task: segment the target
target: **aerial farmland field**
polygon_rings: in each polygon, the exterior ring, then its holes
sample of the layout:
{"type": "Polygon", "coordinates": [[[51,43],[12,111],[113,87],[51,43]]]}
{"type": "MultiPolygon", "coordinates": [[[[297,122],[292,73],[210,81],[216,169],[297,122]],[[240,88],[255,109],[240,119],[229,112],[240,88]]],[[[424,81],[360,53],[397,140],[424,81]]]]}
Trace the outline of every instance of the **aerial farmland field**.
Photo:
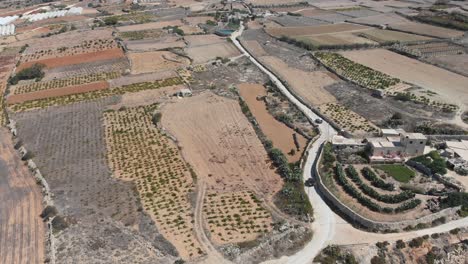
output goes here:
{"type": "Polygon", "coordinates": [[[363,51],[351,51],[341,52],[345,57],[359,63],[377,70],[410,83],[412,83],[436,93],[434,96],[446,102],[462,104],[466,104],[467,100],[461,100],[468,95],[466,88],[468,84],[468,78],[428,64],[423,63],[418,61],[390,51],[381,49],[375,49],[363,51]]]}

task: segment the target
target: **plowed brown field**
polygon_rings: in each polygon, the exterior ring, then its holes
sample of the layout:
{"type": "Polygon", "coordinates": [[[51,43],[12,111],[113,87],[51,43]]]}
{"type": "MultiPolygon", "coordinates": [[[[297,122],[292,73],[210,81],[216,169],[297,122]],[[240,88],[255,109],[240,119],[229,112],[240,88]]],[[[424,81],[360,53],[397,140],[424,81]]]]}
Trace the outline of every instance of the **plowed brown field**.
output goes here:
{"type": "Polygon", "coordinates": [[[265,88],[261,85],[257,84],[246,84],[246,83],[238,86],[240,94],[245,100],[258,123],[262,131],[273,143],[274,147],[279,148],[287,157],[289,162],[295,162],[299,160],[305,147],[306,147],[307,141],[302,135],[298,134],[292,129],[277,120],[269,113],[263,100],[257,100],[257,97],[265,96],[266,94],[265,88]],[[293,135],[295,133],[300,147],[299,151],[296,148],[293,135]],[[292,155],[287,154],[294,148],[296,154],[292,155]]]}
{"type": "Polygon", "coordinates": [[[110,49],[102,51],[96,52],[87,53],[57,58],[44,59],[42,60],[30,61],[22,64],[17,68],[17,72],[23,69],[31,66],[36,63],[44,64],[48,68],[53,68],[70,65],[85,63],[93,62],[95,61],[106,60],[123,57],[125,56],[123,52],[120,48],[113,48],[115,49],[110,49]]]}
{"type": "Polygon", "coordinates": [[[40,190],[29,170],[21,161],[15,152],[9,134],[6,129],[0,127],[0,237],[0,263],[17,264],[21,263],[30,264],[35,264],[44,263],[45,241],[45,228],[44,224],[39,216],[42,211],[42,198],[40,190]]]}

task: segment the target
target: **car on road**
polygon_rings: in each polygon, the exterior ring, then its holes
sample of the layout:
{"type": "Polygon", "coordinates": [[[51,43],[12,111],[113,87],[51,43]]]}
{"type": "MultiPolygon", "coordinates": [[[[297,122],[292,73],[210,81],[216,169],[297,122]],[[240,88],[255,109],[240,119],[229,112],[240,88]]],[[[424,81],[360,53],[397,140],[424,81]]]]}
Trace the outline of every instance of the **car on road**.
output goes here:
{"type": "Polygon", "coordinates": [[[305,186],[308,187],[313,187],[315,183],[315,180],[312,178],[308,178],[305,182],[305,186]]]}
{"type": "Polygon", "coordinates": [[[315,121],[318,125],[319,124],[323,123],[323,120],[319,118],[315,119],[315,121]]]}

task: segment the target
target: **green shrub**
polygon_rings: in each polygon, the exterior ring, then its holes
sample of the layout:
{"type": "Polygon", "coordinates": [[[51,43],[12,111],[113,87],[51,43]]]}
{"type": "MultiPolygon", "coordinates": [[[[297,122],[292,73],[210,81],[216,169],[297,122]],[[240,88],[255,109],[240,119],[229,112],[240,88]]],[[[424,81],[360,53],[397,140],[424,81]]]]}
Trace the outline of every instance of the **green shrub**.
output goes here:
{"type": "Polygon", "coordinates": [[[13,77],[9,78],[9,83],[13,85],[17,84],[20,80],[27,80],[36,79],[37,81],[42,79],[45,75],[43,69],[45,65],[37,63],[28,68],[25,68],[20,71],[13,77]]]}

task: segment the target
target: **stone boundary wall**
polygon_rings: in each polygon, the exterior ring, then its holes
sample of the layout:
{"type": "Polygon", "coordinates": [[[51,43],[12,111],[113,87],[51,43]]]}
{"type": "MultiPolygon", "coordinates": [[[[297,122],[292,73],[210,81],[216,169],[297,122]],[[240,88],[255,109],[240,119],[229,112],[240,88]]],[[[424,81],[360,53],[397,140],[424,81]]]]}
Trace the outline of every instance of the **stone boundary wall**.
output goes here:
{"type": "MultiPolygon", "coordinates": [[[[43,196],[43,200],[44,208],[48,206],[54,206],[53,198],[53,194],[50,189],[49,185],[32,159],[27,159],[27,165],[30,170],[33,174],[37,184],[41,186],[43,196]]],[[[48,219],[47,224],[48,230],[47,234],[48,243],[46,253],[46,259],[52,264],[56,263],[55,255],[56,257],[56,239],[53,230],[52,223],[53,217],[48,219]]],[[[16,123],[11,119],[9,119],[9,123],[7,126],[12,134],[13,137],[18,137],[17,134],[16,123]]],[[[18,150],[18,153],[22,159],[28,152],[27,149],[22,145],[18,150]]]]}
{"type": "Polygon", "coordinates": [[[468,135],[427,135],[428,139],[435,140],[468,140],[468,135]]]}
{"type": "Polygon", "coordinates": [[[350,208],[344,204],[323,184],[321,176],[319,170],[319,164],[322,158],[323,150],[323,144],[320,149],[320,154],[315,163],[313,169],[316,176],[316,186],[322,195],[344,214],[352,220],[369,229],[382,231],[387,230],[401,230],[406,227],[413,226],[413,227],[419,224],[431,224],[435,220],[442,217],[448,217],[455,215],[460,208],[461,207],[448,208],[432,214],[413,220],[407,220],[395,222],[378,222],[364,217],[355,212],[350,208]]]}

